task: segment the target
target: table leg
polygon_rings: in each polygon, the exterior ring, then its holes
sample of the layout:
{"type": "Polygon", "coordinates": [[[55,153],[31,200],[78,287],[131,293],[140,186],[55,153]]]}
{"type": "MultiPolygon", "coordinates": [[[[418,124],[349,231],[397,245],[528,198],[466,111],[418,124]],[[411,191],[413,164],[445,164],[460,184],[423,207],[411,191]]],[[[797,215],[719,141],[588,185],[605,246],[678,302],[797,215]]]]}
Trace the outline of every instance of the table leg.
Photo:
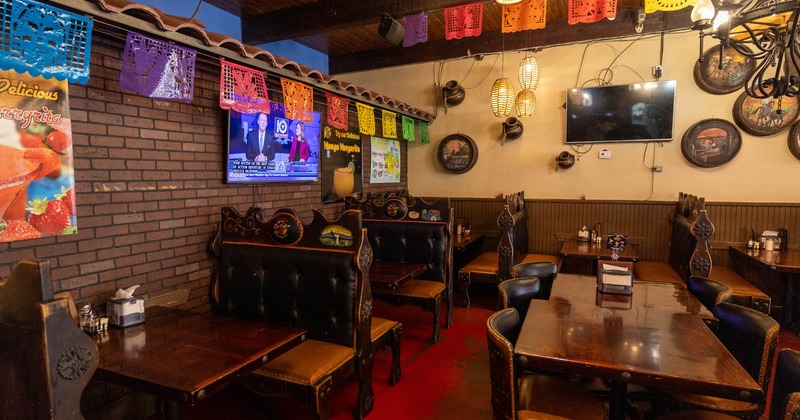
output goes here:
{"type": "Polygon", "coordinates": [[[790,275],[785,280],[784,285],[785,289],[784,294],[784,311],[782,324],[788,327],[790,331],[795,331],[793,322],[794,300],[795,299],[794,292],[794,284],[798,279],[798,277],[790,275]]]}
{"type": "Polygon", "coordinates": [[[178,402],[170,399],[160,398],[159,401],[160,410],[165,416],[167,420],[180,420],[180,408],[178,402]]]}
{"type": "Polygon", "coordinates": [[[610,381],[609,420],[624,420],[626,416],[626,408],[627,400],[626,396],[627,390],[627,385],[625,382],[615,381],[610,381]]]}

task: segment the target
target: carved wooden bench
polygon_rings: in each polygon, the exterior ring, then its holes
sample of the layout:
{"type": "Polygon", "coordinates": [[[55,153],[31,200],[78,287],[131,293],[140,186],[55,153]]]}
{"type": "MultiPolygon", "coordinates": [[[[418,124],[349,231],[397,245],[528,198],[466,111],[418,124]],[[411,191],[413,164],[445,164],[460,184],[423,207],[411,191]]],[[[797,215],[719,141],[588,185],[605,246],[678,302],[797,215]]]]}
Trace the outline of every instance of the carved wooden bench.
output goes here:
{"type": "Polygon", "coordinates": [[[458,273],[459,291],[458,306],[464,308],[469,307],[470,301],[468,292],[469,286],[472,282],[482,282],[497,283],[512,277],[512,267],[518,263],[539,262],[553,262],[560,265],[560,260],[558,256],[528,253],[528,216],[523,192],[507,195],[505,205],[497,220],[497,224],[500,230],[500,240],[497,250],[482,253],[463,267],[458,273]]]}
{"type": "Polygon", "coordinates": [[[452,280],[452,227],[453,223],[452,210],[449,198],[436,198],[429,201],[406,194],[373,194],[361,199],[347,197],[345,201],[345,209],[363,211],[363,224],[376,261],[388,261],[426,264],[427,268],[425,272],[393,289],[374,289],[373,294],[380,299],[400,303],[411,303],[433,313],[433,342],[437,343],[440,338],[440,308],[442,301],[447,303],[445,325],[448,329],[452,324],[453,291],[452,280]]]}
{"type": "Polygon", "coordinates": [[[0,364],[0,419],[83,419],[80,404],[81,395],[98,366],[98,349],[92,338],[78,328],[71,314],[68,299],[54,299],[49,261],[23,261],[15,266],[9,279],[0,281],[0,358],[4,360],[0,364]]]}
{"type": "Polygon", "coordinates": [[[705,206],[705,200],[689,194],[680,193],[672,219],[672,229],[668,262],[639,261],[635,266],[634,273],[635,279],[677,283],[685,285],[687,279],[691,276],[706,277],[729,285],[733,291],[732,302],[745,306],[754,308],[765,313],[769,313],[771,298],[763,292],[727,267],[713,267],[709,246],[709,241],[715,230],[713,223],[708,218],[705,206]]]}
{"type": "Polygon", "coordinates": [[[252,208],[243,216],[231,207],[224,207],[219,232],[212,244],[212,250],[219,258],[219,265],[212,283],[212,310],[216,313],[307,330],[307,340],[245,377],[242,382],[255,393],[265,395],[281,394],[294,396],[314,409],[318,418],[328,419],[332,387],[352,376],[357,378],[360,385],[354,415],[362,419],[371,411],[374,399],[371,381],[373,354],[370,336],[372,301],[368,278],[372,255],[359,212],[347,211],[336,220],[330,220],[315,209],[313,221],[305,226],[292,209],[279,209],[270,217],[265,216],[260,209],[252,208]]]}

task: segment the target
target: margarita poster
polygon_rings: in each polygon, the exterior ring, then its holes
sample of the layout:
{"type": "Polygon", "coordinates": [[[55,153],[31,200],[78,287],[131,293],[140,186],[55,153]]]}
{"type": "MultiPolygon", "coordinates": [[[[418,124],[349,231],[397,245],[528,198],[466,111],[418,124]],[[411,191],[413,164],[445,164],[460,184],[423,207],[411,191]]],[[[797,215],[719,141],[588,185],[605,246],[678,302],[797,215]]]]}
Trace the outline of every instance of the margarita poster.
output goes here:
{"type": "Polygon", "coordinates": [[[400,145],[399,141],[375,137],[371,137],[371,164],[370,183],[395,183],[400,182],[401,162],[400,149],[400,145]]]}
{"type": "Polygon", "coordinates": [[[362,166],[361,135],[357,132],[339,130],[331,126],[325,126],[322,135],[323,139],[320,154],[321,170],[320,175],[322,191],[322,203],[344,202],[344,197],[361,194],[362,190],[362,166]]]}
{"type": "Polygon", "coordinates": [[[0,242],[6,242],[75,233],[76,229],[72,135],[69,115],[68,94],[68,82],[31,76],[27,73],[21,75],[12,70],[0,72],[0,242]]]}

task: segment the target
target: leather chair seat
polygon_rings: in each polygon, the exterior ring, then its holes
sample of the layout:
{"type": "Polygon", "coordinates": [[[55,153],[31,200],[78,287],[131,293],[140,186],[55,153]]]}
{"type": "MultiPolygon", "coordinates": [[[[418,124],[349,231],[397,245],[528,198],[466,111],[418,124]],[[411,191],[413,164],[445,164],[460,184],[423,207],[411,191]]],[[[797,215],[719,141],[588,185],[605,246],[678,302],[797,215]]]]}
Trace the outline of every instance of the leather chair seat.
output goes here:
{"type": "Polygon", "coordinates": [[[540,374],[524,375],[519,382],[519,404],[518,419],[583,419],[588,420],[606,418],[606,408],[602,401],[594,395],[577,385],[566,380],[555,377],[540,374]]]}
{"type": "Polygon", "coordinates": [[[722,266],[715,266],[711,271],[709,278],[728,285],[732,290],[732,297],[731,301],[738,304],[756,309],[764,313],[769,314],[771,305],[771,297],[759,289],[730,268],[722,266]]]}
{"type": "Polygon", "coordinates": [[[517,413],[517,420],[573,420],[563,417],[549,414],[526,410],[519,410],[517,413]]]}
{"type": "Polygon", "coordinates": [[[658,420],[685,420],[689,418],[693,420],[738,420],[738,417],[718,412],[696,410],[698,411],[678,411],[669,413],[658,417],[658,420]]]}
{"type": "Polygon", "coordinates": [[[561,258],[559,256],[542,254],[527,254],[520,263],[546,262],[552,262],[559,266],[561,262],[561,258]]]}
{"type": "Polygon", "coordinates": [[[379,291],[375,291],[374,294],[389,295],[397,295],[408,296],[418,298],[428,298],[432,299],[441,294],[445,291],[446,285],[440,282],[416,279],[412,279],[397,287],[397,289],[382,289],[379,291]]]}
{"type": "Polygon", "coordinates": [[[467,272],[485,274],[497,275],[499,264],[499,258],[496,251],[488,251],[482,253],[463,267],[459,272],[467,272]]]}
{"type": "Polygon", "coordinates": [[[317,340],[306,340],[300,344],[253,372],[254,374],[296,383],[303,385],[309,385],[316,384],[321,379],[329,375],[346,363],[353,359],[354,353],[352,348],[317,340]]]}
{"type": "Polygon", "coordinates": [[[749,295],[753,293],[754,286],[749,282],[731,269],[723,266],[714,266],[708,277],[719,282],[726,284],[731,287],[734,295],[749,295]]]}
{"type": "Polygon", "coordinates": [[[397,324],[397,322],[386,319],[372,316],[372,320],[371,329],[371,334],[373,343],[376,339],[384,334],[397,324]]]}
{"type": "Polygon", "coordinates": [[[732,414],[740,413],[743,415],[757,411],[763,410],[763,404],[759,404],[716,397],[697,394],[683,393],[671,393],[670,397],[680,406],[684,405],[695,408],[702,408],[710,410],[715,410],[719,409],[732,414]]]}
{"type": "Polygon", "coordinates": [[[647,261],[639,261],[634,266],[634,276],[636,280],[653,281],[674,283],[681,284],[686,284],[680,276],[672,267],[669,263],[665,262],[647,261]]]}

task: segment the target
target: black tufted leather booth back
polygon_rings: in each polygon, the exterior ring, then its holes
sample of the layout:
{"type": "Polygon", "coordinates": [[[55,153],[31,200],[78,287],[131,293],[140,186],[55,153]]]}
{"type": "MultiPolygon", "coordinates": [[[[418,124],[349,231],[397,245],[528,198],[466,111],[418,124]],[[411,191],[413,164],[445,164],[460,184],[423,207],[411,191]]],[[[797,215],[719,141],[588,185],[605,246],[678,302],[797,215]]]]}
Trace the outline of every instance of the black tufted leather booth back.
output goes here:
{"type": "Polygon", "coordinates": [[[289,326],[307,330],[308,338],[335,343],[350,347],[354,346],[354,323],[357,301],[353,254],[346,252],[328,252],[298,248],[273,247],[248,244],[226,244],[222,247],[219,261],[218,300],[217,311],[225,315],[289,326]]]}
{"type": "Polygon", "coordinates": [[[364,220],[363,225],[367,230],[367,236],[373,251],[375,261],[389,261],[422,263],[428,266],[427,271],[416,278],[442,282],[447,284],[448,266],[447,231],[448,225],[444,223],[420,222],[405,222],[374,220],[364,220]]]}

